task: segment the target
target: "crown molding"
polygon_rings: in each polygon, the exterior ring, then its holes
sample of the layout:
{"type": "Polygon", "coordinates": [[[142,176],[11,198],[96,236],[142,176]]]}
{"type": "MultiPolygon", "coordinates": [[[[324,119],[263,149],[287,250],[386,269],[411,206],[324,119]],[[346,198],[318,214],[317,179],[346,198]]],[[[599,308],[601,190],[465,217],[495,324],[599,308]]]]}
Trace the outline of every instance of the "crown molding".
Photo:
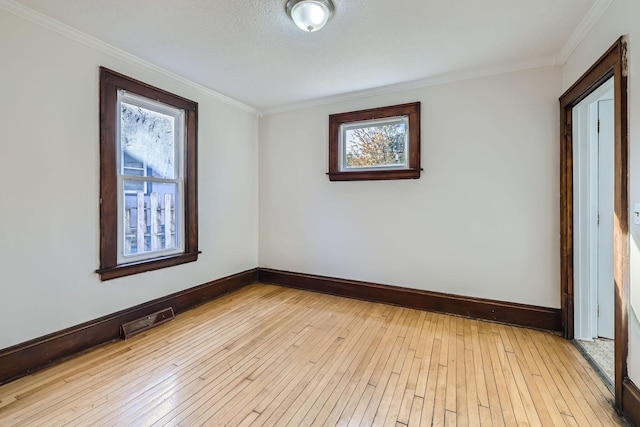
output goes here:
{"type": "Polygon", "coordinates": [[[518,62],[500,66],[474,69],[462,72],[399,83],[357,91],[295,103],[272,107],[268,107],[260,110],[260,117],[301,109],[342,102],[360,99],[408,90],[413,90],[433,86],[464,81],[539,68],[555,66],[555,55],[551,55],[530,60],[518,62]]]}
{"type": "Polygon", "coordinates": [[[596,0],[583,19],[557,54],[502,66],[470,70],[465,72],[457,73],[395,84],[306,101],[265,108],[260,110],[259,117],[306,108],[376,96],[405,90],[409,90],[484,77],[503,74],[548,66],[561,66],[565,64],[571,54],[609,7],[615,0],[596,0]]]}
{"type": "Polygon", "coordinates": [[[596,0],[578,26],[558,53],[554,55],[516,63],[493,67],[470,70],[463,72],[405,82],[293,103],[259,109],[250,106],[149,62],[87,34],[79,30],[32,9],[13,0],[0,0],[0,8],[21,18],[125,62],[154,72],[182,84],[203,92],[209,96],[236,108],[259,117],[300,109],[359,99],[401,91],[421,88],[526,70],[550,66],[560,66],[565,64],[571,54],[613,2],[613,0],[596,0]]]}
{"type": "Polygon", "coordinates": [[[613,0],[596,0],[583,19],[573,32],[565,44],[560,50],[556,56],[555,65],[564,65],[567,61],[569,57],[586,36],[591,29],[613,2],[613,0]]]}
{"type": "Polygon", "coordinates": [[[259,115],[259,111],[255,108],[215,91],[211,89],[165,69],[98,39],[79,30],[32,9],[13,0],[0,0],[0,8],[10,13],[42,27],[55,32],[63,36],[127,63],[146,69],[181,84],[188,86],[224,103],[254,115],[259,115]]]}

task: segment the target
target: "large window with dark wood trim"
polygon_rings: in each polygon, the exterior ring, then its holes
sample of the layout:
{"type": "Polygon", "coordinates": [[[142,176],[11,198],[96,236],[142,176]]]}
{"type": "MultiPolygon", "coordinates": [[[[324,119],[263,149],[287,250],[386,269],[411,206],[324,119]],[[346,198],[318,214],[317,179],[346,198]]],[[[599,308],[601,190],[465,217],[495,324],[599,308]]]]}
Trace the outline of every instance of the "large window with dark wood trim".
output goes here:
{"type": "Polygon", "coordinates": [[[97,271],[104,280],[171,266],[196,260],[198,256],[196,162],[197,136],[197,103],[114,72],[105,68],[100,68],[100,267],[97,271]]]}
{"type": "Polygon", "coordinates": [[[420,102],[412,103],[330,115],[329,120],[329,178],[333,181],[358,180],[378,180],[420,178],[420,102]]]}

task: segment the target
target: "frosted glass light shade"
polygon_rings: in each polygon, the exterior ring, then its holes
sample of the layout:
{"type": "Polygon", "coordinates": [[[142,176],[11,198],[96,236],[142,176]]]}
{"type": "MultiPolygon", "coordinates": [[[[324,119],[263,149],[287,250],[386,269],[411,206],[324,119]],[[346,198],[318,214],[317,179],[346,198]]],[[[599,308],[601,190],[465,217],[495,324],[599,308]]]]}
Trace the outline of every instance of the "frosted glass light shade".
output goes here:
{"type": "Polygon", "coordinates": [[[286,5],[287,12],[297,26],[304,31],[313,32],[319,30],[324,27],[327,22],[333,14],[334,6],[331,0],[289,0],[286,5]]]}

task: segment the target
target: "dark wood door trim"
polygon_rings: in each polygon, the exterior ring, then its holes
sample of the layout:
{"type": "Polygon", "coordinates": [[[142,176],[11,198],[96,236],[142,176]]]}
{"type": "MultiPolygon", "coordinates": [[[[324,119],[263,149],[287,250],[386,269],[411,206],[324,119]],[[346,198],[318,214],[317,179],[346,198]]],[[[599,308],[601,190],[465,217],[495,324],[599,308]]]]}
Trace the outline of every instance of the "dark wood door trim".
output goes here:
{"type": "Polygon", "coordinates": [[[623,412],[626,419],[633,425],[640,426],[640,390],[634,383],[627,379],[623,383],[623,406],[624,410],[623,412]]]}
{"type": "Polygon", "coordinates": [[[561,306],[562,328],[565,339],[573,339],[574,333],[573,207],[573,164],[572,111],[575,106],[611,77],[614,77],[614,125],[615,129],[614,192],[614,262],[615,302],[615,399],[617,408],[623,412],[623,383],[627,376],[628,331],[629,271],[629,218],[628,214],[629,200],[628,191],[629,185],[628,146],[628,108],[627,87],[628,83],[627,60],[627,40],[621,36],[590,69],[560,97],[560,182],[561,272],[561,306]]]}

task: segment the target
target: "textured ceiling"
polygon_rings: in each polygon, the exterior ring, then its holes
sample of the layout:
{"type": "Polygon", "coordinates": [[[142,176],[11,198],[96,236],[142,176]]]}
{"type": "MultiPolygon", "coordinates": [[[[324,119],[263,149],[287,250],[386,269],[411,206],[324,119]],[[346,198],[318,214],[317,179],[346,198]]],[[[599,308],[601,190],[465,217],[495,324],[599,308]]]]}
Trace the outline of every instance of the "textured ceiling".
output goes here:
{"type": "Polygon", "coordinates": [[[481,69],[542,62],[560,51],[597,0],[334,0],[337,12],[323,30],[312,33],[301,32],[284,13],[284,0],[17,0],[22,4],[177,74],[261,110],[410,81],[434,78],[481,69]]]}

